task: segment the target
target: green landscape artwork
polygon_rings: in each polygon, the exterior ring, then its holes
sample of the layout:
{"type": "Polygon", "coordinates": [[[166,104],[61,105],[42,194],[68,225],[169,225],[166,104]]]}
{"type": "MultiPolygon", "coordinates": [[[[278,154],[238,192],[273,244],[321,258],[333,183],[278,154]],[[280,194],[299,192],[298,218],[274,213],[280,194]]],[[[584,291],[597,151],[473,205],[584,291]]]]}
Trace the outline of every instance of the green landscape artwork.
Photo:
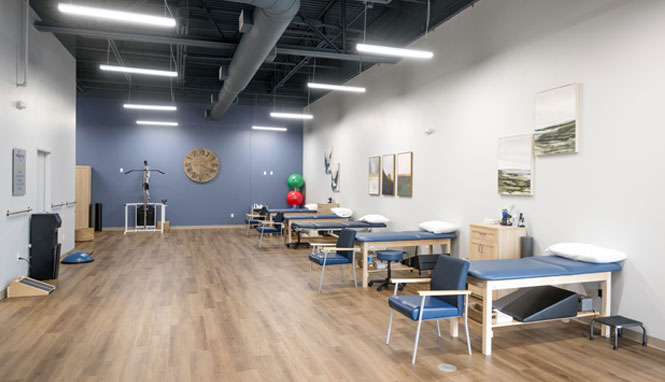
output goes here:
{"type": "Polygon", "coordinates": [[[535,94],[535,154],[539,156],[575,153],[577,152],[578,108],[579,84],[572,84],[535,94]]]}

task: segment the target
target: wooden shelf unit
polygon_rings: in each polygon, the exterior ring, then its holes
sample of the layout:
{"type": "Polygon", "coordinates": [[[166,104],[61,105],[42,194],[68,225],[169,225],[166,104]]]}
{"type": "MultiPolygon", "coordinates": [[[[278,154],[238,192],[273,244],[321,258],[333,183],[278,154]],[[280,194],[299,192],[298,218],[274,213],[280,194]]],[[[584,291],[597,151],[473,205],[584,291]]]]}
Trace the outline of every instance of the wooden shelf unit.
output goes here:
{"type": "MultiPolygon", "coordinates": [[[[469,243],[469,260],[494,260],[501,259],[520,258],[520,238],[526,235],[526,228],[509,226],[481,224],[471,224],[469,230],[470,234],[469,243]]],[[[493,299],[495,300],[510,293],[510,290],[493,291],[493,299]]],[[[482,295],[479,288],[469,284],[469,289],[472,291],[474,296],[481,298],[482,295]]]]}

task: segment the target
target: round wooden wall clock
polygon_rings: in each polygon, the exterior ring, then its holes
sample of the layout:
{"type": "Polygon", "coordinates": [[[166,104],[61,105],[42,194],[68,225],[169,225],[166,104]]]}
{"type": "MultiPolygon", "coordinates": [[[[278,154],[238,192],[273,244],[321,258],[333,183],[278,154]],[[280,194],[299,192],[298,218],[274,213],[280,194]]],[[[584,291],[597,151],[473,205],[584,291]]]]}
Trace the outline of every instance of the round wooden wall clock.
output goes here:
{"type": "Polygon", "coordinates": [[[205,148],[197,148],[190,151],[185,157],[183,164],[184,170],[188,178],[199,183],[205,183],[215,178],[219,171],[220,165],[219,157],[212,151],[205,148]]]}

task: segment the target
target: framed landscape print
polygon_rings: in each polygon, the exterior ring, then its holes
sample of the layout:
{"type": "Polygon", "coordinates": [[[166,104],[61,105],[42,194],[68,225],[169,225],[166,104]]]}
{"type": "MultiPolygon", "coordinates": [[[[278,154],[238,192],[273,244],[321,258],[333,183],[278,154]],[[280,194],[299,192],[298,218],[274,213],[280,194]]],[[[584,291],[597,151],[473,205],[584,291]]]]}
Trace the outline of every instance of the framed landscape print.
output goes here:
{"type": "Polygon", "coordinates": [[[381,194],[386,195],[395,196],[395,154],[389,154],[387,155],[383,155],[382,160],[382,166],[381,171],[382,175],[381,184],[381,194]]]}
{"type": "Polygon", "coordinates": [[[401,197],[412,197],[412,188],[413,156],[413,152],[406,152],[402,153],[397,153],[397,195],[401,197]]]}
{"type": "Polygon", "coordinates": [[[335,164],[331,164],[330,168],[331,182],[331,188],[333,192],[339,192],[340,190],[340,177],[339,179],[340,171],[340,164],[338,163],[333,163],[335,164]]]}
{"type": "Polygon", "coordinates": [[[378,156],[374,157],[370,157],[369,160],[368,190],[370,195],[380,195],[380,182],[381,162],[381,158],[378,156]]]}
{"type": "Polygon", "coordinates": [[[499,138],[498,149],[498,193],[502,195],[533,195],[533,134],[524,134],[513,136],[499,138]]]}
{"type": "Polygon", "coordinates": [[[536,94],[535,103],[535,154],[539,156],[578,153],[578,143],[579,84],[572,84],[542,92],[536,94]]]}
{"type": "Polygon", "coordinates": [[[331,166],[333,147],[331,146],[324,151],[324,170],[326,174],[330,174],[331,172],[331,166]]]}

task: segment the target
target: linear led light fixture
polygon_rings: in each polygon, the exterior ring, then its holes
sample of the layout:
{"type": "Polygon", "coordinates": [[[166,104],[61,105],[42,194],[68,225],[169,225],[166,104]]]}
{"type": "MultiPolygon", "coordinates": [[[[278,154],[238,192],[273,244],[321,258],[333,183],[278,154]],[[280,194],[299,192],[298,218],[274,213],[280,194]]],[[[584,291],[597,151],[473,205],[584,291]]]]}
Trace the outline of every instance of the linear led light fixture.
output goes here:
{"type": "Polygon", "coordinates": [[[360,93],[365,93],[367,88],[361,87],[348,86],[328,84],[308,82],[308,88],[318,89],[335,90],[340,91],[360,93]]]}
{"type": "Polygon", "coordinates": [[[253,128],[251,129],[256,130],[275,131],[287,131],[287,128],[283,127],[278,127],[260,126],[255,126],[257,125],[251,127],[253,128]]]}
{"type": "Polygon", "coordinates": [[[272,112],[271,111],[270,116],[274,118],[292,119],[296,119],[309,120],[313,119],[313,115],[309,114],[301,113],[290,113],[276,112],[272,112]]]}
{"type": "Polygon", "coordinates": [[[174,111],[178,110],[176,106],[166,105],[157,105],[137,104],[124,104],[123,107],[127,109],[153,110],[158,111],[174,111]]]}
{"type": "Polygon", "coordinates": [[[108,65],[101,64],[100,67],[101,70],[106,71],[121,72],[126,73],[141,74],[159,76],[173,77],[177,77],[177,72],[173,71],[158,70],[152,69],[141,68],[120,66],[108,65]]]}
{"type": "Polygon", "coordinates": [[[58,8],[60,12],[69,14],[117,21],[131,23],[152,25],[162,27],[176,27],[176,20],[172,18],[148,15],[144,14],[119,11],[108,9],[75,5],[64,3],[59,3],[58,8]]]}
{"type": "Polygon", "coordinates": [[[389,56],[410,58],[425,59],[431,59],[433,56],[433,52],[429,51],[411,49],[399,48],[384,46],[366,44],[358,43],[356,46],[356,50],[359,52],[389,56]]]}
{"type": "Polygon", "coordinates": [[[178,122],[160,121],[136,120],[136,124],[139,125],[145,125],[164,126],[178,126],[178,122]]]}

